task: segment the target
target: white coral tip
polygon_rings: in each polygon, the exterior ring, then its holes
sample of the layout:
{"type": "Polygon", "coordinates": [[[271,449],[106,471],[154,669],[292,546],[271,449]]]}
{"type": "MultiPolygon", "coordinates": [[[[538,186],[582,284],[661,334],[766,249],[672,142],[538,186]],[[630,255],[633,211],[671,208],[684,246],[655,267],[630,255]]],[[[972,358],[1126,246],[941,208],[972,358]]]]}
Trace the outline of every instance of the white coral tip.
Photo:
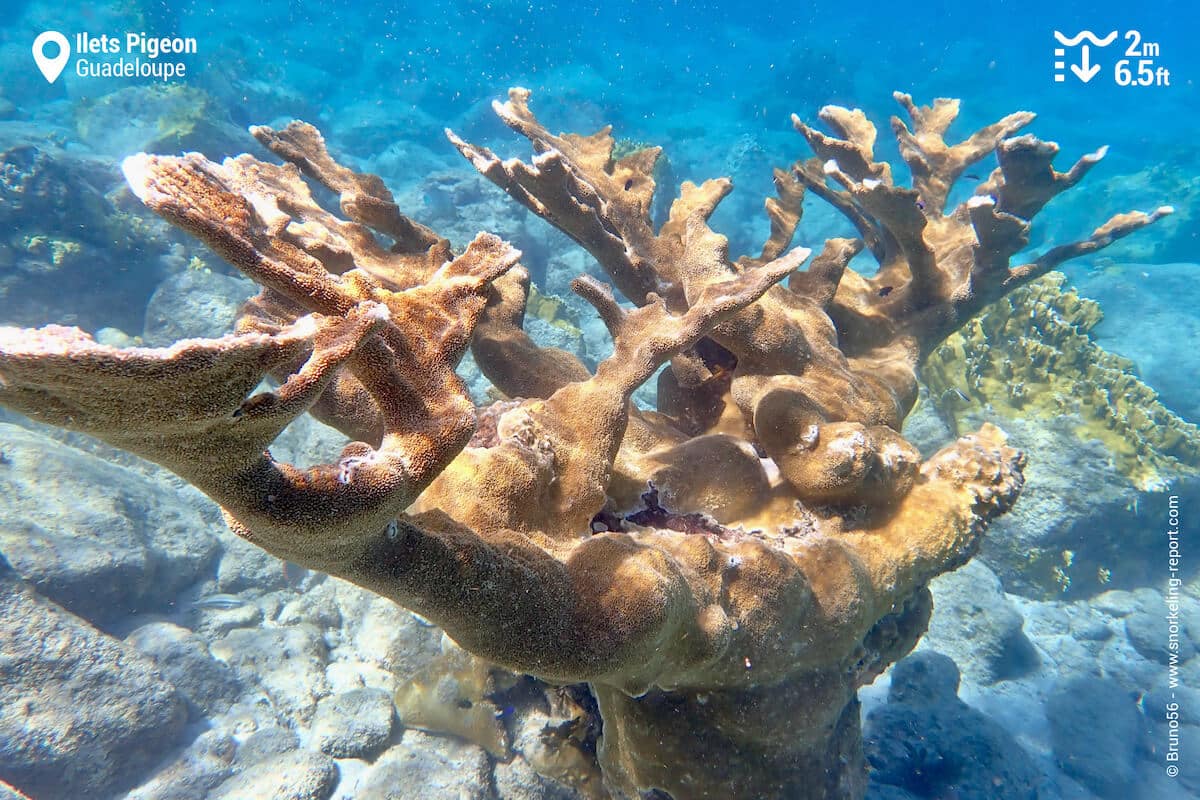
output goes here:
{"type": "Polygon", "coordinates": [[[390,311],[386,305],[379,303],[370,308],[366,313],[366,317],[371,320],[385,322],[390,321],[390,311]]]}
{"type": "Polygon", "coordinates": [[[149,192],[151,155],[144,153],[139,153],[125,158],[120,166],[132,192],[145,204],[149,192]]]}

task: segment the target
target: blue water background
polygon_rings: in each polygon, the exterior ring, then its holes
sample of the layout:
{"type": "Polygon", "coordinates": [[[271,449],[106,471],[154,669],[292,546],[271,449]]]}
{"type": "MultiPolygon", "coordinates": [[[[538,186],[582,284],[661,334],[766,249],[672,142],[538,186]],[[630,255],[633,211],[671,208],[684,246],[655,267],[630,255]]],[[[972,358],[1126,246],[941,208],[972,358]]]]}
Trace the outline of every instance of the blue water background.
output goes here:
{"type": "MultiPolygon", "coordinates": [[[[1200,166],[1200,95],[1200,4],[1183,0],[1090,3],[1019,0],[984,2],[765,2],[759,3],[491,2],[137,2],[66,4],[37,1],[0,3],[0,73],[17,118],[72,132],[74,113],[111,89],[134,85],[62,79],[50,86],[32,68],[28,45],[41,30],[121,34],[127,30],[196,37],[200,52],[187,58],[189,84],[210,93],[216,114],[238,127],[303,118],[322,128],[338,155],[357,167],[378,172],[399,192],[438,170],[471,171],[442,136],[446,126],[507,156],[528,154],[528,145],[499,124],[489,105],[514,84],[534,90],[534,108],[552,129],[590,132],[610,122],[619,137],[665,146],[671,168],[669,192],[681,181],[731,175],[736,193],[719,208],[713,225],[729,236],[734,253],[753,250],[767,230],[761,199],[771,192],[771,169],[810,155],[789,121],[793,112],[811,123],[829,102],[864,109],[880,128],[877,156],[892,161],[901,180],[907,177],[888,127],[895,89],[911,93],[920,104],[940,95],[964,98],[952,140],[1019,108],[1036,111],[1039,119],[1027,130],[1062,145],[1059,170],[1101,145],[1111,145],[1108,158],[1067,201],[1054,204],[1035,222],[1032,250],[1084,236],[1114,213],[1171,203],[1193,205],[1200,166]],[[1103,69],[1089,84],[1053,81],[1053,30],[1122,33],[1118,41],[1092,56],[1103,69]],[[1162,48],[1154,64],[1170,68],[1170,86],[1118,87],[1111,74],[1131,29],[1162,48]]],[[[1190,300],[1149,280],[1136,289],[1195,321],[1200,318],[1200,290],[1190,300]]],[[[1200,227],[1192,209],[1190,227],[1167,246],[1162,260],[1200,262],[1200,227]]],[[[850,232],[812,210],[798,240],[816,247],[824,236],[850,232]]],[[[1122,350],[1120,321],[1106,345],[1122,350]]],[[[1167,235],[1163,226],[1137,235],[1141,241],[1167,235]]],[[[1108,314],[1120,314],[1120,292],[1105,305],[1108,314]]],[[[536,277],[545,269],[536,252],[529,256],[536,277]]],[[[405,207],[419,220],[428,209],[405,207]]],[[[1072,269],[1087,272],[1094,258],[1072,269]]]]}
{"type": "MultiPolygon", "coordinates": [[[[1200,9],[1187,0],[1087,3],[1030,2],[719,3],[529,2],[365,3],[336,1],[320,3],[262,2],[77,4],[4,3],[2,42],[28,46],[28,34],[39,29],[125,31],[139,18],[152,34],[195,36],[201,53],[189,59],[193,83],[220,91],[227,81],[262,80],[292,87],[325,118],[374,103],[414,136],[438,132],[409,128],[406,117],[451,123],[513,84],[531,87],[563,128],[583,128],[611,120],[623,135],[662,142],[703,137],[714,151],[728,137],[748,131],[777,147],[782,161],[798,155],[800,141],[788,136],[791,112],[809,119],[827,102],[860,106],[882,121],[895,110],[889,93],[899,88],[924,101],[936,95],[964,96],[963,130],[1019,107],[1039,112],[1038,129],[1073,153],[1103,143],[1114,144],[1113,158],[1145,162],[1147,149],[1192,141],[1200,115],[1195,80],[1200,74],[1200,9]],[[1085,27],[1098,33],[1136,29],[1163,47],[1160,62],[1173,70],[1171,87],[1115,87],[1106,69],[1089,84],[1052,82],[1052,30],[1076,33],[1085,27]]],[[[51,86],[30,81],[13,101],[32,109],[65,93],[63,81],[51,86]]],[[[272,113],[249,98],[229,113],[257,122],[272,113]]],[[[4,63],[6,79],[15,79],[23,64],[4,63]]],[[[1105,49],[1106,67],[1123,40],[1105,49]]],[[[481,114],[470,121],[484,127],[491,119],[481,114]]]]}

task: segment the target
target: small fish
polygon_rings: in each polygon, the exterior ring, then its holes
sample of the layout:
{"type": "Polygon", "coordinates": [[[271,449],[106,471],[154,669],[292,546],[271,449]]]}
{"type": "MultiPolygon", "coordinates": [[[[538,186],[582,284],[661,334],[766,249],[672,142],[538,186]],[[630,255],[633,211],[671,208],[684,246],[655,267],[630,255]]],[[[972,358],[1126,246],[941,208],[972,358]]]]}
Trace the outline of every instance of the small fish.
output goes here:
{"type": "Polygon", "coordinates": [[[925,204],[921,201],[917,201],[916,204],[919,209],[924,210],[925,208],[925,204]]]}
{"type": "Polygon", "coordinates": [[[969,403],[971,402],[970,398],[966,394],[960,390],[956,388],[952,388],[951,391],[959,397],[963,401],[969,403]]]}
{"type": "Polygon", "coordinates": [[[198,610],[230,610],[240,608],[248,604],[246,601],[235,595],[224,593],[219,594],[209,595],[193,602],[192,607],[198,610]]]}
{"type": "Polygon", "coordinates": [[[975,180],[980,180],[980,176],[976,174],[970,173],[966,173],[964,176],[965,178],[975,180]]]}
{"type": "Polygon", "coordinates": [[[881,297],[886,297],[894,290],[894,286],[883,286],[878,291],[878,295],[881,297]]]}

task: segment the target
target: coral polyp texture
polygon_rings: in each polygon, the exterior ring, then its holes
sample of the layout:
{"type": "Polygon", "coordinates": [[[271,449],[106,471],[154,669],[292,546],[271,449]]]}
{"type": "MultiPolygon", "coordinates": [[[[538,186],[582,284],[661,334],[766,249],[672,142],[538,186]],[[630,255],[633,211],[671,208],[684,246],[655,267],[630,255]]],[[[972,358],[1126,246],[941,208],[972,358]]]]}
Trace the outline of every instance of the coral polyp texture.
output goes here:
{"type": "Polygon", "coordinates": [[[1065,275],[1053,272],[995,302],[937,347],[922,366],[922,376],[940,414],[956,430],[983,400],[1003,417],[1078,417],[1077,434],[1083,440],[1098,440],[1109,450],[1118,469],[1140,490],[1162,489],[1173,476],[1194,472],[1200,461],[1200,430],[1161,404],[1155,391],[1140,380],[1133,361],[1102,349],[1089,334],[1103,317],[1099,305],[1064,287],[1065,275]]]}
{"type": "Polygon", "coordinates": [[[727,178],[684,184],[661,228],[651,224],[657,147],[614,158],[611,133],[551,135],[528,109],[529,92],[517,88],[495,111],[535,147],[532,161],[506,160],[447,134],[480,173],[591,252],[613,285],[582,275],[572,284],[612,332],[615,351],[592,372],[572,353],[539,347],[521,328],[531,287],[516,250],[484,233],[456,257],[445,240],[402,214],[379,179],[338,165],[315,128],[301,123],[251,133],[285,163],[276,166],[245,155],[216,164],[198,155],[131,157],[123,167],[134,192],[155,212],[201,239],[262,287],[230,336],[158,349],[114,349],[66,327],[0,330],[0,403],[39,420],[86,432],[170,468],[218,501],[235,532],[281,558],[355,582],[435,621],[463,648],[494,663],[553,682],[590,684],[603,722],[598,755],[608,792],[619,798],[657,790],[675,798],[861,798],[866,785],[856,690],[916,644],[930,617],[929,580],[971,558],[989,521],[1009,508],[1021,490],[1023,456],[989,425],[924,460],[897,432],[916,398],[916,369],[926,355],[980,308],[1074,256],[1092,252],[1170,212],[1117,215],[1084,241],[1054,247],[1030,263],[1008,263],[1026,244],[1030,218],[1095,164],[1097,153],[1062,174],[1050,167],[1057,146],[1016,133],[1033,115],[1016,113],[951,146],[942,138],[958,110],[957,100],[920,108],[898,93],[912,125],[892,120],[915,187],[896,186],[890,165],[874,161],[875,128],[861,112],[830,106],[819,114],[833,135],[795,123],[818,157],[775,172],[777,196],[765,201],[771,232],[760,253],[734,260],[707,220],[732,186],[727,178]],[[303,469],[273,460],[268,446],[289,422],[308,411],[351,437],[337,462],[303,469]],[[849,217],[860,238],[829,240],[803,271],[810,250],[790,245],[809,191],[849,217]],[[467,348],[505,399],[476,409],[454,371],[467,348]],[[950,188],[969,166],[994,153],[1000,165],[969,200],[946,210],[950,188]],[[656,411],[631,406],[631,393],[663,367],[656,411]],[[315,202],[305,178],[340,195],[340,217],[315,202]],[[848,266],[865,247],[880,265],[869,278],[848,266]],[[270,376],[279,388],[254,392],[270,376]]]}

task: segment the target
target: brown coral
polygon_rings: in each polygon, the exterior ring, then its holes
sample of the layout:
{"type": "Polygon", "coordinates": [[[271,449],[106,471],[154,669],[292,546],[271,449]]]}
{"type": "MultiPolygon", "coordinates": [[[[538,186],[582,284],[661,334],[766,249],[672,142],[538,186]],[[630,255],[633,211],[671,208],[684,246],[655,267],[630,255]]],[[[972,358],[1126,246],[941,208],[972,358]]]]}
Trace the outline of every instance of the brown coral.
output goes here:
{"type": "Polygon", "coordinates": [[[603,715],[601,762],[610,790],[622,796],[658,788],[676,798],[855,798],[866,788],[855,691],[916,643],[930,614],[927,581],[971,557],[987,521],[1009,508],[1020,489],[1022,457],[989,425],[923,462],[896,431],[915,398],[915,367],[922,356],[979,307],[1073,255],[1095,249],[1165,214],[1117,216],[1085,242],[1054,249],[1034,263],[1009,269],[1035,210],[1082,175],[1090,161],[1062,176],[1048,166],[1054,147],[1028,137],[1005,139],[1032,115],[1016,114],[951,147],[941,137],[958,107],[950,100],[919,109],[901,94],[915,129],[893,121],[917,188],[901,189],[872,154],[875,130],[861,113],[828,107],[821,115],[837,138],[796,123],[819,157],[776,174],[778,197],[766,201],[772,231],[759,256],[730,260],[726,241],[706,224],[730,182],[686,183],[659,231],[649,223],[657,148],[614,158],[610,134],[551,136],[528,109],[528,92],[516,89],[496,111],[535,145],[533,162],[505,161],[452,135],[451,140],[487,177],[591,251],[633,308],[620,305],[608,285],[584,276],[573,285],[612,331],[616,351],[592,373],[570,353],[541,349],[521,329],[529,288],[513,249],[483,234],[455,259],[444,240],[401,214],[379,180],[338,166],[315,130],[301,123],[252,133],[288,163],[278,167],[243,156],[218,165],[198,157],[136,157],[125,164],[130,183],[149,207],[194,234],[264,287],[231,336],[158,350],[114,350],[64,328],[0,331],[0,402],[44,421],[85,431],[172,468],[221,503],[234,530],[282,558],[344,577],[435,620],[465,649],[499,664],[552,681],[590,683],[603,715]],[[353,437],[338,462],[302,470],[273,460],[266,448],[288,421],[309,410],[353,437]],[[829,241],[805,272],[796,271],[810,251],[789,247],[806,190],[826,199],[852,219],[863,239],[829,241]],[[488,410],[474,440],[476,412],[453,371],[468,345],[507,401],[488,410]],[[999,148],[1001,165],[971,201],[943,214],[949,188],[969,164],[999,148]],[[633,390],[669,362],[659,381],[659,411],[630,410],[633,390]],[[314,203],[301,174],[341,194],[342,220],[314,203]],[[881,262],[877,276],[864,278],[847,265],[864,246],[881,262]],[[281,380],[280,388],[247,397],[265,374],[281,380]]]}

